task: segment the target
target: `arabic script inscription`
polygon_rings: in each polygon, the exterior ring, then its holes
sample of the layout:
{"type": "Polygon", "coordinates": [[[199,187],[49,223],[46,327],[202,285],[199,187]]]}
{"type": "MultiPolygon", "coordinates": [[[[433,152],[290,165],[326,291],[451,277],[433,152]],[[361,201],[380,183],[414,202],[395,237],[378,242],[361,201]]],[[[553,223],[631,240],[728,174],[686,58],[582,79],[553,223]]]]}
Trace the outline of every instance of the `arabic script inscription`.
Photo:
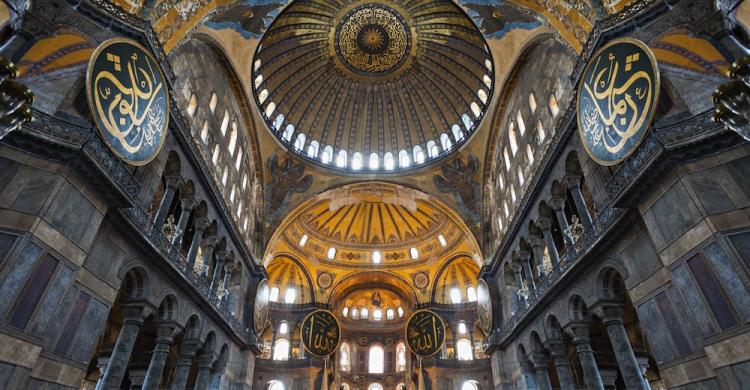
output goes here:
{"type": "Polygon", "coordinates": [[[335,351],[338,345],[340,338],[340,330],[338,322],[330,311],[323,310],[317,310],[305,318],[302,324],[301,331],[301,337],[305,347],[311,354],[321,357],[329,355],[335,351]]]}
{"type": "Polygon", "coordinates": [[[660,86],[658,66],[649,48],[639,41],[631,39],[622,39],[610,43],[592,57],[584,73],[578,93],[578,115],[579,133],[587,151],[595,161],[603,165],[613,165],[622,161],[635,151],[646,134],[655,110],[660,86]]]}
{"type": "Polygon", "coordinates": [[[114,39],[102,43],[94,54],[90,62],[87,80],[87,92],[92,113],[101,134],[111,149],[122,159],[133,165],[144,165],[153,159],[158,153],[166,136],[169,110],[167,85],[158,65],[151,55],[137,43],[121,39],[114,39]]]}
{"type": "Polygon", "coordinates": [[[406,330],[406,340],[411,349],[416,355],[425,357],[434,355],[440,350],[445,340],[445,327],[443,322],[437,314],[429,310],[420,310],[413,314],[408,322],[406,330]]]}

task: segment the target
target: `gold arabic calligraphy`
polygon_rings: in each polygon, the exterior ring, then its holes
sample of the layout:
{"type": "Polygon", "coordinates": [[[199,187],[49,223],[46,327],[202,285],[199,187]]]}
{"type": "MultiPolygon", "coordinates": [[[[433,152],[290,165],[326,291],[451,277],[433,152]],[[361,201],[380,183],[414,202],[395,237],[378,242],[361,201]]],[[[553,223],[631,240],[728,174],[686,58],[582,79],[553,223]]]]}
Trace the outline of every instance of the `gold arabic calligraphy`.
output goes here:
{"type": "Polygon", "coordinates": [[[125,72],[121,68],[119,56],[113,53],[106,53],[107,59],[112,65],[114,72],[103,70],[96,74],[93,85],[95,106],[98,117],[107,132],[119,142],[119,146],[131,155],[137,153],[145,146],[151,149],[159,146],[166,116],[165,107],[165,97],[162,91],[164,87],[148,56],[142,56],[140,63],[138,54],[134,52],[127,60],[125,72]]]}
{"type": "Polygon", "coordinates": [[[330,313],[326,312],[317,312],[310,315],[303,325],[303,335],[307,336],[305,340],[307,348],[314,354],[320,356],[327,355],[334,351],[337,346],[339,339],[339,332],[337,323],[330,313]]]}
{"type": "Polygon", "coordinates": [[[442,322],[432,313],[424,312],[426,313],[419,313],[413,317],[408,326],[407,333],[407,340],[412,350],[419,355],[431,355],[441,348],[444,338],[444,331],[442,322]]]}
{"type": "Polygon", "coordinates": [[[603,54],[595,60],[592,70],[583,83],[583,95],[581,99],[581,123],[585,137],[593,148],[603,147],[609,154],[619,154],[631,138],[641,133],[648,120],[654,97],[654,82],[651,75],[646,71],[633,66],[639,61],[648,60],[638,52],[629,55],[623,60],[610,51],[601,69],[603,54]],[[620,72],[629,77],[620,77],[620,72]]]}

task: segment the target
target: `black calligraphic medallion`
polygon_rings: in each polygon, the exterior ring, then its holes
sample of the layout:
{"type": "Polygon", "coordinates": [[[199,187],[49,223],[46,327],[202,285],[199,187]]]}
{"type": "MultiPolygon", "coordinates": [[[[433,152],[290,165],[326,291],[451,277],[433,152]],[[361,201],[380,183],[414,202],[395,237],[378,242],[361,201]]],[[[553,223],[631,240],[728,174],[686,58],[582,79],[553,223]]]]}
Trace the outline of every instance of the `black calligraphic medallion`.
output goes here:
{"type": "Polygon", "coordinates": [[[410,317],[407,324],[405,337],[410,348],[416,355],[423,357],[429,357],[440,351],[445,340],[445,326],[441,318],[435,312],[428,310],[419,310],[410,317]]]}
{"type": "Polygon", "coordinates": [[[151,54],[135,41],[118,38],[105,41],[96,49],[89,62],[86,82],[87,96],[92,116],[104,141],[117,156],[129,164],[138,166],[148,164],[159,153],[167,134],[169,115],[169,103],[168,86],[159,65],[151,54]]]}
{"type": "Polygon", "coordinates": [[[302,323],[301,330],[301,337],[306,350],[313,355],[319,357],[324,357],[329,355],[335,351],[340,340],[340,328],[337,320],[331,312],[326,310],[317,310],[307,316],[302,323]]]}
{"type": "Polygon", "coordinates": [[[636,150],[646,136],[656,109],[660,90],[660,79],[658,65],[653,53],[643,42],[629,38],[622,38],[610,42],[596,53],[587,64],[578,89],[577,106],[578,131],[583,144],[590,157],[601,165],[610,166],[622,162],[636,150]]]}

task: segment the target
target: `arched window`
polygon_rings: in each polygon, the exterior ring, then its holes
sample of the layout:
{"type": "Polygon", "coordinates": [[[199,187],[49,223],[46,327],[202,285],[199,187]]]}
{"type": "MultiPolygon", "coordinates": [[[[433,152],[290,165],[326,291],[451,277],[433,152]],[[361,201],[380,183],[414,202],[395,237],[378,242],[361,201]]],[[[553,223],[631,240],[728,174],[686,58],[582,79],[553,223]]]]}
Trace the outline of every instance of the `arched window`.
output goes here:
{"type": "MultiPolygon", "coordinates": [[[[374,345],[369,348],[368,359],[368,373],[375,374],[380,374],[384,373],[384,348],[378,345],[374,345]]],[[[379,388],[382,389],[382,387],[379,388]]]]}
{"type": "Polygon", "coordinates": [[[456,287],[452,287],[450,291],[450,298],[452,303],[455,304],[460,304],[462,299],[461,294],[458,288],[456,287]]]}
{"type": "Polygon", "coordinates": [[[267,89],[263,89],[258,95],[258,97],[259,103],[263,104],[268,97],[269,96],[269,92],[267,89]]]}
{"type": "Polygon", "coordinates": [[[534,156],[533,149],[531,145],[532,144],[527,144],[526,147],[526,151],[529,164],[530,165],[532,165],[534,162],[534,156]]]}
{"type": "Polygon", "coordinates": [[[212,157],[212,162],[215,166],[218,162],[219,154],[219,146],[217,143],[214,147],[212,157]]]}
{"type": "Polygon", "coordinates": [[[262,74],[260,74],[255,78],[254,83],[256,89],[261,85],[263,81],[263,77],[262,74]]]}
{"type": "Polygon", "coordinates": [[[223,172],[221,181],[222,183],[222,185],[226,186],[228,177],[228,166],[225,166],[223,172]]]}
{"type": "Polygon", "coordinates": [[[377,153],[371,153],[369,160],[368,166],[370,170],[378,170],[379,168],[379,157],[377,153]]]}
{"type": "Polygon", "coordinates": [[[304,133],[299,133],[294,143],[294,148],[301,151],[301,149],[302,151],[306,141],[306,137],[304,133]]]}
{"type": "Polygon", "coordinates": [[[509,154],[508,149],[509,148],[505,147],[503,152],[505,165],[506,167],[506,171],[509,171],[511,166],[511,162],[509,154]]]}
{"type": "Polygon", "coordinates": [[[368,386],[368,390],[383,390],[383,386],[381,384],[377,383],[373,383],[368,386]]]}
{"type": "MultiPolygon", "coordinates": [[[[225,136],[229,125],[229,114],[227,110],[226,112],[225,110],[223,119],[220,128],[222,136],[225,136]]],[[[272,103],[268,106],[273,105],[275,108],[275,105],[276,104],[272,103]]]]}
{"type": "Polygon", "coordinates": [[[342,371],[349,372],[351,363],[350,362],[350,348],[348,343],[344,342],[340,348],[340,366],[342,371]]]}
{"type": "Polygon", "coordinates": [[[509,141],[512,155],[515,156],[517,152],[518,148],[517,138],[516,133],[515,126],[514,122],[511,122],[509,126],[509,141]]]}
{"type": "Polygon", "coordinates": [[[209,107],[212,114],[214,113],[218,102],[218,98],[216,93],[213,93],[210,100],[209,107]]]}
{"type": "Polygon", "coordinates": [[[441,145],[444,151],[451,149],[452,145],[450,138],[447,133],[442,133],[440,136],[441,145]]]}
{"type": "Polygon", "coordinates": [[[287,142],[291,142],[291,139],[295,129],[293,124],[288,124],[285,129],[283,134],[282,135],[282,139],[287,142]]]}
{"type": "Polygon", "coordinates": [[[340,150],[336,158],[336,166],[340,168],[342,168],[346,167],[347,163],[347,151],[345,150],[340,150]]]}
{"type": "Polygon", "coordinates": [[[438,156],[439,151],[437,146],[434,140],[431,140],[427,142],[427,149],[428,155],[430,158],[434,158],[438,156]]]}
{"type": "Polygon", "coordinates": [[[406,348],[404,342],[398,342],[396,349],[396,371],[401,372],[406,370],[406,348]]]}
{"type": "Polygon", "coordinates": [[[537,133],[538,143],[541,144],[544,140],[546,136],[546,133],[543,126],[541,121],[538,121],[537,124],[537,133]]]}
{"type": "Polygon", "coordinates": [[[488,99],[488,95],[487,94],[483,89],[479,89],[477,93],[477,95],[484,105],[485,104],[486,104],[488,99]]]}
{"type": "MultiPolygon", "coordinates": [[[[454,124],[451,128],[451,131],[453,135],[455,141],[458,142],[462,140],[464,136],[463,132],[458,124],[454,124]]],[[[468,118],[468,117],[469,116],[465,117],[468,118]]]]}
{"type": "Polygon", "coordinates": [[[359,170],[361,169],[363,164],[361,152],[355,152],[352,157],[351,168],[354,170],[359,170]]]}
{"type": "Polygon", "coordinates": [[[382,319],[382,311],[380,308],[376,308],[373,312],[373,320],[376,321],[381,321],[382,319]]]}
{"type": "Polygon", "coordinates": [[[276,118],[273,124],[273,128],[277,131],[280,129],[284,122],[284,120],[285,118],[283,114],[279,114],[276,118]]]}
{"type": "Polygon", "coordinates": [[[465,323],[464,322],[460,322],[458,326],[458,333],[461,334],[466,334],[467,332],[467,327],[465,323]]]}
{"type": "Polygon", "coordinates": [[[393,309],[389,308],[386,312],[386,316],[387,320],[392,320],[395,318],[395,314],[393,309]]]}
{"type": "Polygon", "coordinates": [[[516,194],[513,183],[510,187],[511,197],[512,203],[515,203],[516,199],[516,194]]]}
{"type": "Polygon", "coordinates": [[[403,318],[404,314],[404,311],[402,307],[398,307],[397,310],[399,318],[403,318]]]}
{"type": "MultiPolygon", "coordinates": [[[[480,117],[481,113],[481,110],[479,106],[476,102],[471,102],[470,107],[472,112],[476,118],[480,117]]],[[[468,130],[471,127],[467,127],[468,130]]]]}
{"type": "Polygon", "coordinates": [[[473,286],[469,286],[468,288],[467,286],[467,300],[470,302],[475,302],[477,299],[476,290],[473,286]]]}
{"type": "Polygon", "coordinates": [[[464,381],[460,389],[461,390],[478,390],[478,387],[475,381],[464,381]]]}
{"type": "Polygon", "coordinates": [[[209,124],[208,120],[207,122],[206,120],[203,125],[203,127],[200,134],[200,137],[204,144],[208,142],[209,124]]]}
{"type": "Polygon", "coordinates": [[[360,317],[363,319],[368,319],[369,315],[369,310],[366,308],[362,308],[360,312],[360,317]]]}
{"type": "Polygon", "coordinates": [[[235,163],[235,170],[239,172],[241,166],[242,160],[243,151],[242,148],[239,148],[238,150],[237,157],[235,163]]]}
{"type": "Polygon", "coordinates": [[[519,132],[520,130],[520,135],[524,135],[526,129],[524,121],[520,109],[517,113],[517,118],[516,118],[518,126],[519,132]]]}
{"type": "Polygon", "coordinates": [[[469,116],[470,115],[464,114],[463,113],[461,118],[464,126],[466,130],[470,130],[472,127],[473,123],[469,116]]]}
{"type": "Polygon", "coordinates": [[[395,167],[395,163],[393,153],[389,152],[386,152],[384,156],[384,168],[387,170],[393,170],[395,167]]]}
{"type": "Polygon", "coordinates": [[[403,168],[411,166],[410,165],[410,159],[407,151],[403,149],[399,151],[399,166],[403,168]]]}
{"type": "Polygon", "coordinates": [[[327,253],[327,255],[328,259],[332,260],[335,258],[336,252],[336,248],[334,247],[330,247],[327,253]]]}
{"type": "Polygon", "coordinates": [[[274,302],[276,302],[277,301],[279,297],[280,291],[278,287],[273,287],[270,292],[269,295],[269,301],[274,302]]]}
{"type": "Polygon", "coordinates": [[[419,252],[417,248],[416,247],[412,247],[411,249],[410,247],[410,255],[412,259],[413,260],[417,260],[419,257],[419,252]]]}
{"type": "Polygon", "coordinates": [[[279,327],[279,334],[287,334],[288,332],[288,325],[286,322],[282,322],[279,327]]]}
{"type": "Polygon", "coordinates": [[[230,133],[230,139],[228,145],[228,150],[231,156],[234,156],[235,149],[236,149],[238,133],[237,126],[236,122],[232,122],[232,129],[230,133]]]}
{"type": "Polygon", "coordinates": [[[549,107],[550,111],[552,114],[553,118],[557,116],[559,113],[559,109],[556,97],[554,95],[550,95],[549,100],[549,107]]]}
{"type": "Polygon", "coordinates": [[[321,157],[321,161],[325,164],[329,164],[332,162],[333,156],[333,149],[331,145],[327,145],[324,149],[322,154],[321,157]]]}
{"type": "Polygon", "coordinates": [[[533,93],[530,93],[529,96],[529,106],[531,110],[532,114],[536,111],[537,105],[535,97],[533,93]]]}
{"type": "Polygon", "coordinates": [[[503,205],[505,217],[507,218],[509,215],[509,210],[508,205],[506,200],[503,205]]]}
{"type": "Polygon", "coordinates": [[[282,339],[277,339],[274,345],[273,356],[273,360],[280,361],[285,361],[289,359],[289,347],[290,345],[288,339],[280,338],[282,339]]]}
{"type": "Polygon", "coordinates": [[[315,140],[313,140],[308,147],[307,152],[308,156],[313,157],[313,158],[317,157],[319,149],[319,142],[315,140]]]}
{"type": "Polygon", "coordinates": [[[190,99],[188,104],[187,111],[188,115],[192,118],[194,115],[197,109],[197,99],[196,95],[193,94],[190,99]]]}
{"type": "Polygon", "coordinates": [[[268,383],[268,390],[285,390],[285,387],[282,382],[274,380],[268,383]]]}
{"type": "Polygon", "coordinates": [[[456,351],[457,349],[456,355],[458,360],[472,360],[471,342],[467,339],[463,338],[458,340],[456,344],[456,351]]]}
{"type": "Polygon", "coordinates": [[[342,314],[344,318],[347,318],[349,310],[349,307],[344,307],[342,311],[342,314]]]}
{"type": "Polygon", "coordinates": [[[487,74],[483,75],[483,81],[487,87],[491,87],[492,86],[492,82],[491,78],[487,75],[485,75],[487,74]]]}
{"type": "Polygon", "coordinates": [[[421,164],[424,162],[425,158],[424,153],[420,145],[415,145],[413,149],[413,156],[415,164],[421,164]]]}
{"type": "Polygon", "coordinates": [[[359,312],[357,308],[353,308],[355,309],[352,309],[352,319],[359,319],[359,312]]]}
{"type": "Polygon", "coordinates": [[[373,264],[380,264],[381,262],[381,254],[378,250],[372,252],[372,257],[371,259],[373,264]]]}
{"type": "Polygon", "coordinates": [[[525,182],[524,176],[521,168],[519,167],[518,171],[518,175],[519,181],[520,186],[523,186],[525,182]]]}
{"type": "Polygon", "coordinates": [[[296,291],[294,287],[288,287],[286,290],[284,299],[285,303],[290,304],[291,304],[295,303],[296,297],[296,291]]]}

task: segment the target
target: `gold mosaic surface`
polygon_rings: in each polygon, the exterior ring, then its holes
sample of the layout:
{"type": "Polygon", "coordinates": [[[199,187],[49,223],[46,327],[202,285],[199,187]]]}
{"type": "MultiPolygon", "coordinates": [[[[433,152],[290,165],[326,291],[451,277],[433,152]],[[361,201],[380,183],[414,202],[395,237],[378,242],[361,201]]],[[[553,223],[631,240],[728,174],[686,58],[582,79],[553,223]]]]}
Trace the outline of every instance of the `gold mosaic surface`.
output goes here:
{"type": "Polygon", "coordinates": [[[343,23],[338,34],[338,48],[346,63],[358,71],[374,73],[380,73],[388,71],[398,65],[402,60],[407,51],[408,39],[406,28],[392,10],[374,6],[355,11],[343,23]]]}

